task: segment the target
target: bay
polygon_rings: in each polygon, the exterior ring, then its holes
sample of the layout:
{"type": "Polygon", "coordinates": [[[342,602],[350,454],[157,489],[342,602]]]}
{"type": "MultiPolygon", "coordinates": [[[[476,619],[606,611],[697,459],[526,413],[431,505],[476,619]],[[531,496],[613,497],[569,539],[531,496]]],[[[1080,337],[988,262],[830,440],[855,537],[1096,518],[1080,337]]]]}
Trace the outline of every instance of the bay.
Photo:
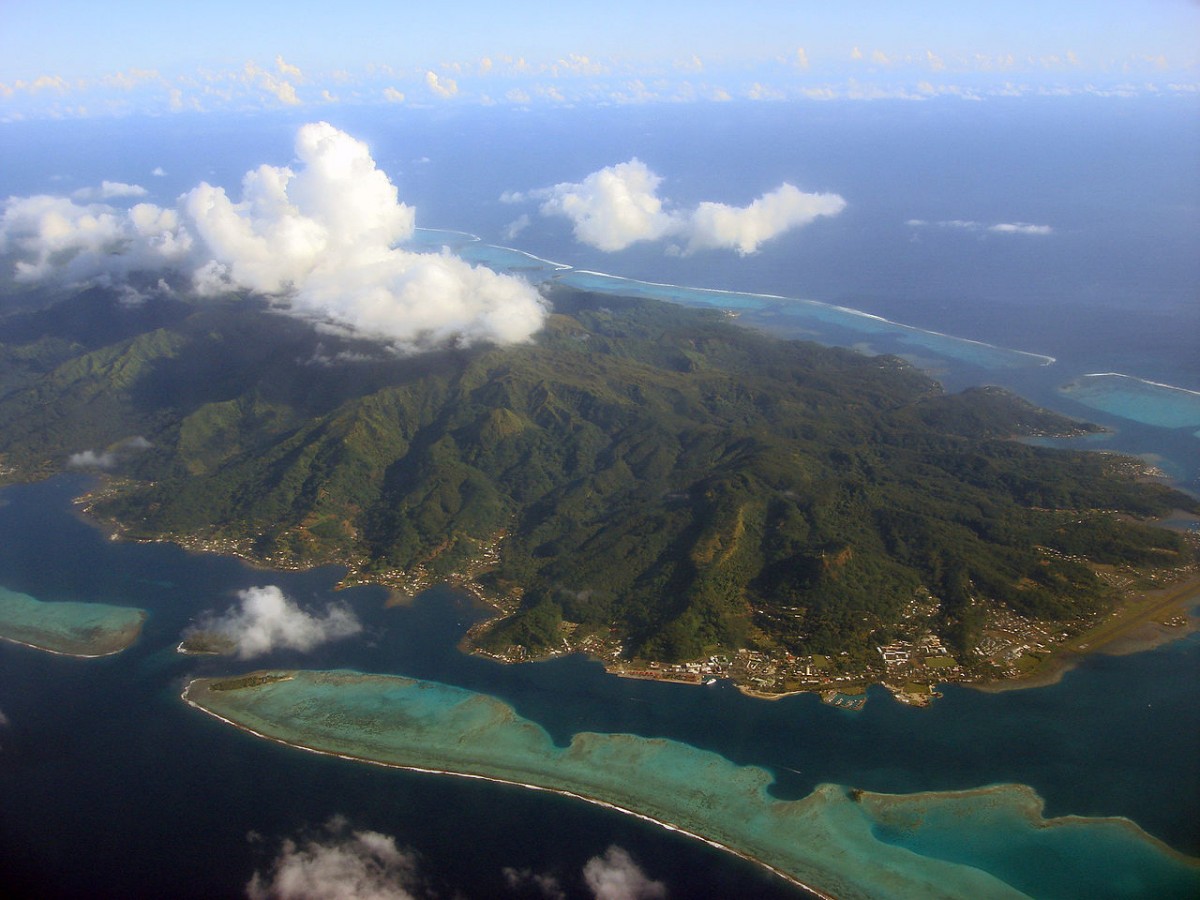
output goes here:
{"type": "Polygon", "coordinates": [[[481,612],[469,598],[443,588],[429,591],[408,607],[383,607],[384,591],[367,587],[341,593],[367,626],[362,637],[308,653],[278,652],[249,664],[179,656],[173,648],[180,632],[199,610],[225,607],[238,589],[272,582],[303,604],[330,600],[338,571],[266,572],[227,558],[191,555],[172,546],[116,544],[74,515],[69,500],[87,485],[75,477],[0,492],[0,584],[38,596],[64,597],[83,588],[130,601],[149,611],[141,640],[123,654],[98,660],[72,660],[13,645],[0,647],[0,707],[9,723],[0,732],[0,845],[20,850],[11,884],[37,886],[40,896],[78,896],[99,883],[125,895],[231,896],[273,856],[273,840],[342,814],[419,850],[426,877],[476,897],[505,891],[504,867],[558,872],[567,881],[612,843],[628,847],[649,875],[669,882],[674,896],[767,896],[796,896],[795,889],[733,857],[614,813],[519,789],[387,770],[283,748],[239,732],[187,708],[177,696],[188,679],[268,666],[340,667],[435,680],[500,697],[564,745],[581,730],[670,738],[776,774],[775,795],[797,799],[825,781],[886,793],[967,789],[995,783],[1025,783],[1046,799],[1046,815],[1125,816],[1182,852],[1200,851],[1193,799],[1200,792],[1199,727],[1193,712],[1200,699],[1200,639],[1194,636],[1152,652],[1122,657],[1093,656],[1052,687],[995,694],[949,687],[943,700],[924,711],[902,706],[877,691],[859,714],[824,706],[810,695],[769,702],[745,697],[726,684],[704,687],[621,680],[580,657],[522,666],[504,666],[458,653],[456,639],[481,612]]]}
{"type": "MultiPolygon", "coordinates": [[[[804,695],[771,702],[748,699],[724,684],[701,688],[617,680],[579,657],[509,668],[459,654],[454,643],[480,612],[468,598],[437,588],[405,608],[384,608],[384,591],[366,587],[342,593],[367,627],[363,636],[304,654],[280,653],[248,663],[181,657],[173,650],[183,628],[203,610],[227,608],[241,589],[273,583],[304,605],[328,602],[338,572],[271,573],[164,545],[115,544],[73,515],[70,502],[86,482],[67,478],[0,492],[0,586],[48,601],[88,600],[148,610],[140,640],[112,658],[73,660],[0,644],[0,845],[7,893],[42,897],[95,895],[237,897],[252,873],[269,865],[284,837],[296,837],[339,814],[418,851],[421,876],[442,895],[533,896],[508,887],[504,868],[555,875],[569,896],[590,896],[579,876],[586,861],[619,844],[675,897],[796,897],[797,891],[742,860],[615,813],[510,787],[385,770],[271,745],[189,710],[178,697],[186,680],[258,666],[342,667],[435,680],[498,696],[565,745],[581,729],[669,738],[774,772],[779,797],[800,797],[825,782],[884,792],[963,790],[996,783],[1027,783],[1046,800],[1046,815],[1126,816],[1179,851],[1198,855],[1200,644],[1196,635],[1146,654],[1088,658],[1055,686],[995,695],[955,687],[928,710],[912,710],[875,691],[861,714],[834,709],[804,695]]],[[[1082,445],[1141,454],[1185,488],[1200,489],[1196,428],[1141,423],[1110,401],[1080,404],[1059,389],[1084,374],[1112,372],[1195,391],[1200,385],[1197,232],[1200,194],[1192,166],[1200,140],[1185,106],[1169,101],[1046,101],[1020,103],[755,106],[559,111],[553,116],[496,111],[338,110],[336,124],[366,139],[424,225],[461,229],[534,255],[513,259],[479,245],[476,259],[529,272],[539,258],[632,279],[821,301],[930,331],[1057,359],[1055,365],[989,368],[934,355],[923,360],[952,389],[986,380],[1112,430],[1082,445]],[[682,206],[707,198],[740,205],[787,178],[807,190],[836,190],[848,199],[844,215],[767,244],[756,256],[665,257],[659,247],[636,247],[612,257],[574,244],[564,224],[500,202],[500,193],[571,181],[635,155],[665,176],[664,191],[682,206]],[[1046,239],[907,225],[910,220],[1028,221],[1052,226],[1046,239]],[[503,233],[522,211],[534,214],[528,228],[509,242],[503,233]]],[[[232,189],[244,172],[263,162],[285,163],[298,119],[291,114],[212,120],[8,123],[0,151],[0,182],[7,195],[71,189],[107,178],[136,182],[158,164],[171,174],[149,185],[163,203],[204,178],[232,189]]],[[[757,325],[801,337],[784,304],[765,308],[757,325]]]]}

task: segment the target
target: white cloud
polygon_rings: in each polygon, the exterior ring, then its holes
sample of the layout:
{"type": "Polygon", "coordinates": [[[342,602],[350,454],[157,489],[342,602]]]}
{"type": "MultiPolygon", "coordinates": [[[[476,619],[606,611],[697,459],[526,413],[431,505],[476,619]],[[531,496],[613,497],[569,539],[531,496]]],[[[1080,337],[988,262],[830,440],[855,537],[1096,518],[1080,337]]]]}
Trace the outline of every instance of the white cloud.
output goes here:
{"type": "Polygon", "coordinates": [[[157,166],[152,170],[151,174],[156,177],[164,177],[166,173],[162,166],[157,166]]]}
{"type": "Polygon", "coordinates": [[[72,196],[77,199],[90,200],[98,200],[147,196],[148,192],[145,188],[139,185],[113,181],[104,180],[99,187],[89,187],[75,191],[72,196]]]}
{"type": "Polygon", "coordinates": [[[608,252],[624,249],[635,242],[657,240],[667,236],[679,228],[677,220],[664,210],[662,201],[656,194],[662,179],[636,158],[627,162],[604,168],[587,176],[581,183],[559,183],[547,191],[548,197],[539,209],[543,215],[561,215],[571,220],[576,240],[608,252]]]}
{"type": "Polygon", "coordinates": [[[772,86],[763,84],[759,82],[755,82],[747,90],[745,96],[749,99],[757,101],[778,101],[786,99],[786,94],[772,86]]]}
{"type": "Polygon", "coordinates": [[[296,136],[297,169],[263,165],[244,176],[240,200],[232,200],[223,188],[202,183],[179,198],[175,210],[142,203],[124,211],[104,204],[81,205],[62,197],[40,196],[8,199],[0,223],[0,252],[15,256],[15,276],[21,281],[60,280],[67,283],[118,278],[135,271],[179,270],[190,275],[193,286],[203,295],[243,288],[271,295],[279,310],[332,327],[382,339],[407,352],[453,341],[510,343],[526,340],[541,328],[547,309],[537,291],[524,280],[473,267],[448,254],[414,253],[397,246],[414,233],[414,209],[400,202],[395,186],[375,164],[366,145],[325,122],[302,126],[296,136]]]}
{"type": "Polygon", "coordinates": [[[191,635],[216,635],[231,641],[238,658],[248,659],[282,649],[306,652],[323,643],[351,636],[362,631],[362,626],[350,608],[341,604],[329,604],[321,617],[303,610],[276,586],[268,585],[238,592],[239,604],[219,615],[208,613],[186,631],[185,638],[191,635]]]}
{"type": "Polygon", "coordinates": [[[292,64],[287,63],[281,55],[277,55],[275,60],[276,66],[281,75],[297,79],[302,80],[304,76],[300,68],[292,64]]]}
{"type": "Polygon", "coordinates": [[[440,78],[434,71],[427,71],[425,77],[425,81],[431,92],[440,97],[447,98],[455,96],[458,92],[458,86],[456,80],[449,78],[440,78]]]}
{"type": "Polygon", "coordinates": [[[531,220],[528,214],[523,214],[504,228],[503,234],[506,240],[512,240],[530,226],[531,220]]]}
{"type": "Polygon", "coordinates": [[[128,234],[127,224],[114,209],[98,205],[80,206],[65,198],[46,195],[37,195],[29,197],[8,199],[0,222],[0,252],[13,253],[20,257],[15,264],[15,274],[18,280],[36,280],[57,269],[66,269],[79,254],[96,257],[119,251],[128,234]]]}
{"type": "Polygon", "coordinates": [[[252,900],[405,900],[424,895],[417,857],[412,851],[398,848],[393,837],[372,831],[349,831],[346,821],[339,817],[327,824],[322,834],[299,843],[290,839],[284,840],[279,853],[267,873],[256,872],[245,888],[252,900]]]}
{"type": "Polygon", "coordinates": [[[116,465],[117,457],[113,452],[98,452],[91,449],[69,455],[67,462],[68,467],[77,468],[89,468],[110,469],[116,465]]]}
{"type": "Polygon", "coordinates": [[[386,101],[393,103],[402,103],[405,99],[405,94],[392,86],[388,86],[383,91],[383,96],[386,101]]]}
{"type": "Polygon", "coordinates": [[[730,249],[744,255],[755,252],[762,243],[794,228],[804,226],[820,216],[838,215],[847,203],[837,194],[803,192],[787,182],[743,207],[704,201],[691,211],[670,211],[658,192],[662,179],[636,158],[628,162],[601,169],[577,183],[561,183],[551,188],[526,193],[506,192],[500,199],[511,204],[528,199],[543,199],[540,211],[545,216],[561,216],[571,220],[576,240],[608,252],[622,250],[635,243],[670,238],[682,238],[687,253],[710,249],[730,249]]]}
{"type": "Polygon", "coordinates": [[[998,223],[988,227],[989,231],[1001,233],[1021,234],[1026,235],[1047,235],[1052,233],[1052,228],[1048,225],[1041,225],[1026,223],[998,223]]]}
{"type": "Polygon", "coordinates": [[[584,867],[584,879],[597,900],[649,900],[667,897],[665,884],[649,879],[624,849],[611,845],[602,857],[592,857],[584,867]]]}
{"type": "Polygon", "coordinates": [[[988,224],[970,220],[950,220],[930,221],[919,219],[910,219],[905,222],[909,227],[935,227],[980,232],[1041,236],[1053,234],[1053,229],[1050,225],[1033,224],[1020,222],[988,224]]]}
{"type": "Polygon", "coordinates": [[[845,208],[846,202],[840,195],[828,193],[805,193],[786,182],[778,188],[761,196],[746,207],[732,207],[722,203],[702,202],[689,218],[687,251],[718,248],[733,249],[743,255],[755,252],[760,244],[794,228],[803,226],[822,216],[835,216],[845,208]]]}
{"type": "MultiPolygon", "coordinates": [[[[77,468],[88,468],[111,469],[132,452],[139,452],[150,448],[154,445],[144,437],[139,435],[127,438],[114,444],[111,448],[105,451],[86,450],[72,454],[68,458],[67,463],[68,467],[77,468]]],[[[121,303],[129,302],[122,296],[121,303]]]]}
{"type": "MultiPolygon", "coordinates": [[[[243,80],[249,84],[255,85],[273,96],[281,103],[285,105],[299,105],[301,102],[292,83],[248,61],[245,65],[243,71],[243,80]]],[[[281,71],[291,68],[279,57],[277,61],[280,65],[281,71]]]]}

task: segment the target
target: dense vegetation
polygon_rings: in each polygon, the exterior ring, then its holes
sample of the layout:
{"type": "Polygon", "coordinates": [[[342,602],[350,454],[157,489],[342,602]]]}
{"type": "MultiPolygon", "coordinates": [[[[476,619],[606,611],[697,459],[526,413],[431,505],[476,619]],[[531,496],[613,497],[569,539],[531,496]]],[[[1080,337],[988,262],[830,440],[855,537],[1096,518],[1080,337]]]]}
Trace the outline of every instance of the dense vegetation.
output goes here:
{"type": "Polygon", "coordinates": [[[493,647],[518,642],[535,651],[557,643],[563,621],[619,636],[630,653],[672,660],[745,644],[811,654],[861,647],[887,636],[913,598],[928,590],[937,601],[936,628],[958,646],[972,643],[986,602],[1001,601],[1024,615],[1063,619],[1096,610],[1105,598],[1087,563],[1168,563],[1185,551],[1176,535],[1132,521],[1195,502],[1159,486],[1136,482],[1104,455],[1039,450],[1007,439],[1017,433],[1072,431],[1077,425],[989,387],[952,396],[899,360],[773,339],[736,326],[721,315],[657,303],[558,291],[554,314],[535,343],[518,347],[457,349],[405,358],[365,341],[324,333],[241,298],[201,305],[161,300],[126,309],[103,291],[90,291],[50,309],[0,318],[0,462],[28,476],[60,470],[71,452],[107,450],[127,485],[97,508],[136,536],[195,535],[246,542],[265,561],[352,562],[368,574],[419,573],[432,580],[467,570],[489,550],[498,551],[480,579],[494,594],[521,598],[519,611],[489,634],[493,647]]]}

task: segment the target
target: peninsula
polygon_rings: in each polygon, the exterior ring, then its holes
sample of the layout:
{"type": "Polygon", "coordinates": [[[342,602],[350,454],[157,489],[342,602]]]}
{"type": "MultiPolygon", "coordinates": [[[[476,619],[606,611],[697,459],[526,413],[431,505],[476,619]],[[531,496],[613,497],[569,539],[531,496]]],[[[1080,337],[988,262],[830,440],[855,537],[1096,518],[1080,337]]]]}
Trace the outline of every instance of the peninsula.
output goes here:
{"type": "Polygon", "coordinates": [[[468,648],[516,662],[564,652],[590,652],[621,674],[700,681],[723,676],[764,695],[803,689],[839,693],[879,681],[917,703],[939,682],[1019,677],[1125,609],[1137,593],[1195,577],[1195,538],[1152,525],[1175,508],[1200,513],[1197,500],[1147,480],[1137,460],[1027,446],[1013,436],[1081,434],[1093,429],[986,386],[951,395],[902,360],[768,337],[733,323],[720,312],[551,287],[546,295],[555,312],[530,344],[399,355],[378,342],[315,329],[244,296],[204,301],[159,297],[131,309],[100,287],[0,321],[0,469],[10,481],[87,465],[107,476],[84,507],[123,537],[235,554],[276,569],[342,564],[346,583],[377,582],[410,594],[437,582],[459,583],[496,608],[498,616],[469,632],[468,648]]]}

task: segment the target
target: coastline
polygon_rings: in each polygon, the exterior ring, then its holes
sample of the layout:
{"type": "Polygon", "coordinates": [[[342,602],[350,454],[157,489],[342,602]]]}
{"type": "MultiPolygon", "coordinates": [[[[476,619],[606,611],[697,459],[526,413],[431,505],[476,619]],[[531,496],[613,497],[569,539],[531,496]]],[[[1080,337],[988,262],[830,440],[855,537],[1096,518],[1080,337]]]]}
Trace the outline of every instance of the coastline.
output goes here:
{"type": "MultiPolygon", "coordinates": [[[[868,687],[873,683],[885,688],[896,702],[921,709],[938,698],[937,687],[947,682],[990,694],[1055,685],[1085,657],[1094,651],[1118,655],[1149,651],[1200,630],[1200,572],[1196,572],[1175,585],[1140,592],[1145,598],[1140,605],[1151,604],[1133,615],[1129,621],[1112,626],[1107,617],[1098,627],[1112,630],[1100,640],[1081,641],[1092,629],[1075,636],[1039,664],[1033,672],[999,679],[967,679],[951,682],[929,681],[930,698],[919,703],[900,698],[906,692],[888,686],[882,678],[849,685],[815,684],[810,687],[781,691],[763,691],[721,673],[716,678],[731,681],[740,692],[755,699],[773,701],[801,694],[822,695],[840,687],[868,687]],[[1187,624],[1172,627],[1152,620],[1168,613],[1185,614],[1187,624]]],[[[389,592],[384,606],[409,606],[420,592],[438,584],[462,591],[492,614],[471,626],[459,642],[459,651],[506,664],[534,662],[580,652],[602,663],[608,673],[618,677],[704,686],[709,676],[681,677],[627,671],[610,659],[583,648],[565,648],[539,656],[514,659],[481,650],[473,639],[513,613],[512,605],[490,595],[469,573],[436,583],[425,576],[365,577],[352,561],[325,560],[308,563],[265,560],[251,554],[233,541],[181,536],[130,537],[120,522],[102,520],[91,513],[91,502],[104,488],[90,490],[74,501],[81,519],[99,528],[111,540],[125,540],[136,543],[171,543],[190,553],[214,553],[231,556],[258,571],[306,571],[328,565],[345,567],[346,573],[338,580],[337,589],[367,584],[381,586],[389,592]]]]}
{"type": "Polygon", "coordinates": [[[765,869],[780,878],[824,900],[840,900],[834,895],[825,893],[815,886],[804,882],[767,862],[752,855],[667,821],[657,819],[644,813],[583,793],[484,774],[403,764],[315,748],[276,736],[262,733],[202,705],[190,697],[189,692],[195,684],[206,679],[194,679],[185,686],[180,696],[188,705],[240,731],[277,744],[315,754],[404,771],[478,780],[567,797],[621,813],[699,841],[765,869]]]}
{"type": "MultiPolygon", "coordinates": [[[[1200,630],[1200,573],[1173,585],[1145,592],[1145,608],[1132,615],[1131,620],[1120,624],[1097,639],[1086,631],[1072,639],[1068,645],[1050,657],[1033,673],[1016,678],[972,683],[963,681],[963,686],[988,693],[996,693],[1047,686],[1059,683],[1065,674],[1075,668],[1090,654],[1125,655],[1149,651],[1181,639],[1200,630]],[[1182,617],[1183,621],[1176,625],[1163,624],[1159,619],[1182,617]]],[[[1104,622],[1098,628],[1104,629],[1104,622]]]]}
{"type": "Polygon", "coordinates": [[[20,639],[0,632],[0,640],[39,651],[76,659],[98,659],[116,655],[127,649],[135,643],[140,636],[145,615],[143,612],[142,619],[134,628],[126,630],[119,639],[111,642],[112,649],[106,649],[96,653],[87,653],[71,651],[48,645],[52,642],[40,643],[20,639]]]}
{"type": "MultiPolygon", "coordinates": [[[[690,293],[745,298],[755,302],[776,305],[782,303],[797,304],[824,309],[852,316],[913,333],[962,342],[976,346],[1038,360],[1038,366],[1045,367],[1056,363],[1057,359],[1049,355],[1006,347],[975,339],[961,337],[894,321],[879,315],[848,307],[816,300],[767,293],[745,292],[647,281],[586,269],[571,269],[579,275],[610,279],[630,285],[640,285],[651,288],[685,291],[690,293]]],[[[718,304],[694,303],[678,297],[673,297],[668,301],[687,306],[703,306],[711,309],[718,304]]],[[[665,299],[652,292],[651,297],[655,299],[665,299]]],[[[587,291],[593,288],[580,288],[587,291]]]]}
{"type": "Polygon", "coordinates": [[[84,659],[94,659],[114,655],[125,650],[139,639],[148,613],[136,607],[77,601],[44,601],[32,596],[0,586],[0,639],[25,647],[62,656],[84,659]]]}
{"type": "Polygon", "coordinates": [[[1145,883],[1194,887],[1200,874],[1200,860],[1178,851],[1122,816],[1067,816],[1046,819],[1044,799],[1029,785],[1004,783],[961,789],[887,795],[824,782],[794,801],[771,797],[769,770],[734,763],[719,754],[674,741],[623,734],[576,733],[565,747],[502,701],[464,688],[400,676],[372,675],[351,671],[265,670],[233,679],[201,678],[187,683],[180,696],[188,705],[253,736],[315,754],[408,771],[476,779],[573,798],[631,816],[700,841],[745,860],[821,897],[875,897],[892,890],[898,896],[961,897],[1024,897],[1031,884],[1010,881],[1005,863],[1033,849],[1055,854],[1095,841],[1105,848],[1095,861],[1073,860],[1075,874],[1101,880],[1124,870],[1145,883]],[[960,841],[963,829],[992,829],[1005,852],[999,857],[969,848],[962,858],[927,851],[928,841],[960,841]],[[642,775],[632,781],[623,775],[623,766],[642,775]]]}

